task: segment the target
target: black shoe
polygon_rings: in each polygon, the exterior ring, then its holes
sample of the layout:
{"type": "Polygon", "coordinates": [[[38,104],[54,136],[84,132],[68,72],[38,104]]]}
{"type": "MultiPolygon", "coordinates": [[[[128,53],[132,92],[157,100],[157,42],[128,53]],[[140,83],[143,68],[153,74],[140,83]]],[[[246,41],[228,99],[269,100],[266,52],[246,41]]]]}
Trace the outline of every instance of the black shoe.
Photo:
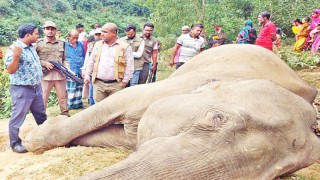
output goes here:
{"type": "Polygon", "coordinates": [[[28,152],[26,148],[22,145],[20,144],[18,144],[12,147],[12,151],[18,153],[24,153],[28,152]]]}
{"type": "Polygon", "coordinates": [[[70,117],[70,114],[67,112],[62,112],[61,115],[66,115],[64,116],[70,117]]]}

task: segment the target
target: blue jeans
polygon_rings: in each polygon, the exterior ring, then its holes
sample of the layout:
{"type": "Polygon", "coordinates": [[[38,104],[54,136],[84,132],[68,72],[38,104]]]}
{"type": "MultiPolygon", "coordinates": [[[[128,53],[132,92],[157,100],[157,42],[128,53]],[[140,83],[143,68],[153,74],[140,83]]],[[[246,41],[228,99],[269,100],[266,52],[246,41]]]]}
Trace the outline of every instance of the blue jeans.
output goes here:
{"type": "Polygon", "coordinates": [[[95,103],[94,99],[93,98],[93,91],[92,78],[90,77],[89,92],[89,100],[90,106],[94,105],[95,103]]]}
{"type": "Polygon", "coordinates": [[[130,81],[130,86],[133,86],[138,84],[140,73],[141,70],[134,70],[133,76],[130,81]]]}
{"type": "Polygon", "coordinates": [[[45,111],[44,101],[42,94],[42,88],[40,84],[33,88],[29,86],[19,85],[10,85],[10,93],[12,101],[12,106],[11,117],[9,123],[9,130],[10,146],[12,147],[17,144],[21,144],[21,140],[19,136],[19,129],[23,123],[28,112],[30,110],[34,117],[38,125],[42,124],[47,118],[45,111]]]}

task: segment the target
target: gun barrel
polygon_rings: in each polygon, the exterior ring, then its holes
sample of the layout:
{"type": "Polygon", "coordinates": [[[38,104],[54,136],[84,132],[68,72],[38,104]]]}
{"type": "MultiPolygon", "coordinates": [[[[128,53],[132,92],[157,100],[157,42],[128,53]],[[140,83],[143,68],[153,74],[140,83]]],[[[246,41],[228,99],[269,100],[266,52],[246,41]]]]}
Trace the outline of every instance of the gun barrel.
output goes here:
{"type": "MultiPolygon", "coordinates": [[[[77,83],[81,85],[85,84],[84,83],[83,80],[79,78],[70,72],[69,71],[68,69],[61,64],[55,61],[49,61],[50,63],[54,65],[55,69],[63,73],[72,80],[77,83]]],[[[46,69],[42,71],[44,72],[43,73],[45,74],[49,72],[50,71],[46,69]]]]}

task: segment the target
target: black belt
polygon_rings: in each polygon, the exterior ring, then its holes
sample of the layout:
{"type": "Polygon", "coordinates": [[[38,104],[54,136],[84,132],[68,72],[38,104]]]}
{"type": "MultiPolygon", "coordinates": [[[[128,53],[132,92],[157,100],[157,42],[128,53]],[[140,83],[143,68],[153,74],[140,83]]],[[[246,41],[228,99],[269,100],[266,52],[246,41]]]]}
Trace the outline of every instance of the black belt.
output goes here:
{"type": "Polygon", "coordinates": [[[35,88],[40,84],[35,84],[37,85],[16,85],[14,86],[19,86],[33,89],[37,89],[35,88]]]}
{"type": "Polygon", "coordinates": [[[113,83],[118,81],[116,80],[104,80],[97,78],[96,79],[103,82],[104,83],[113,83]]]}

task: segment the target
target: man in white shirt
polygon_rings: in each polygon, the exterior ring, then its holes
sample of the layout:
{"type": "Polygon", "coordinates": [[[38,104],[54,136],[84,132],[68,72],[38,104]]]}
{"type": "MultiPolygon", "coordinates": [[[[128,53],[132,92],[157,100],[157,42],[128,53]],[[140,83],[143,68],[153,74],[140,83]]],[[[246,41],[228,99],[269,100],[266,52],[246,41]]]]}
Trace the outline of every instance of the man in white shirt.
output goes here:
{"type": "Polygon", "coordinates": [[[170,62],[170,66],[174,66],[174,59],[176,55],[180,48],[180,54],[176,68],[177,69],[186,62],[190,59],[204,50],[205,44],[204,40],[200,35],[202,31],[202,27],[204,27],[200,24],[195,24],[191,27],[192,31],[188,34],[184,34],[179,37],[175,46],[174,47],[173,53],[170,62]]]}
{"type": "Polygon", "coordinates": [[[118,28],[116,24],[112,23],[106,23],[101,29],[102,34],[101,35],[102,40],[95,43],[92,53],[89,58],[88,67],[87,65],[84,82],[89,84],[90,80],[90,76],[92,73],[93,93],[93,97],[95,102],[99,102],[114,93],[125,88],[132,77],[134,69],[134,65],[133,64],[134,60],[131,46],[124,42],[117,40],[117,36],[118,28]]]}

